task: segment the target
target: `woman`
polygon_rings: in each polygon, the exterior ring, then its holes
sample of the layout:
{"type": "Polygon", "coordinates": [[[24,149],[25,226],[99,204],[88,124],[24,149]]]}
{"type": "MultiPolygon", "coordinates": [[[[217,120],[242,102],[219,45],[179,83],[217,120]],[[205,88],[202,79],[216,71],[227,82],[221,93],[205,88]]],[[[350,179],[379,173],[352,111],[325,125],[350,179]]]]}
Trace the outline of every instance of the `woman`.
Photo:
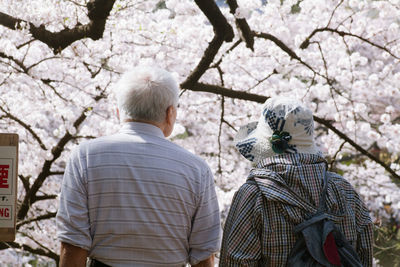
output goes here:
{"type": "Polygon", "coordinates": [[[286,266],[291,252],[299,236],[294,231],[294,227],[304,221],[319,210],[320,197],[324,187],[324,178],[326,174],[329,178],[326,183],[326,208],[328,217],[344,235],[349,242],[355,249],[363,266],[372,266],[372,246],[373,242],[372,225],[368,210],[353,187],[343,178],[338,174],[327,172],[327,163],[315,144],[314,137],[314,128],[312,112],[300,102],[285,98],[270,98],[265,102],[259,122],[251,123],[240,129],[235,141],[239,152],[247,159],[253,162],[255,166],[250,172],[247,180],[235,194],[225,225],[221,250],[220,266],[286,266]]]}

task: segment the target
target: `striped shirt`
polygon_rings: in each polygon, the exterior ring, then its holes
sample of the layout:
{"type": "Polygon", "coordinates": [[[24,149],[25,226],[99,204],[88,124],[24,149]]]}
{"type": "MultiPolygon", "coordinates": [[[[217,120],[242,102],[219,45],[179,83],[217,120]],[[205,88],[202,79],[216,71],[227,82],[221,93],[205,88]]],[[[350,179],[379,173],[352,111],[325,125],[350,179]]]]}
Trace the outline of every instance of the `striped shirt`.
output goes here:
{"type": "MultiPolygon", "coordinates": [[[[326,170],[326,163],[324,159],[316,155],[308,154],[286,154],[264,159],[250,173],[249,178],[254,179],[256,183],[248,180],[235,194],[225,225],[221,250],[220,266],[226,267],[233,266],[286,266],[288,256],[296,241],[296,236],[293,231],[294,226],[305,220],[307,216],[314,214],[317,210],[320,196],[323,186],[323,176],[326,170]],[[292,197],[290,191],[279,183],[284,183],[305,201],[300,201],[292,197]]],[[[355,248],[364,266],[372,266],[373,227],[368,210],[352,186],[342,177],[334,173],[330,173],[326,198],[327,209],[329,217],[339,228],[348,240],[355,248]]]]}
{"type": "Polygon", "coordinates": [[[72,154],[66,168],[63,181],[57,218],[57,231],[59,240],[88,250],[90,257],[112,266],[181,266],[187,263],[195,264],[219,250],[220,240],[220,218],[212,173],[204,161],[180,147],[165,139],[161,130],[153,125],[142,123],[126,123],[118,134],[89,141],[81,144],[72,154]]]}

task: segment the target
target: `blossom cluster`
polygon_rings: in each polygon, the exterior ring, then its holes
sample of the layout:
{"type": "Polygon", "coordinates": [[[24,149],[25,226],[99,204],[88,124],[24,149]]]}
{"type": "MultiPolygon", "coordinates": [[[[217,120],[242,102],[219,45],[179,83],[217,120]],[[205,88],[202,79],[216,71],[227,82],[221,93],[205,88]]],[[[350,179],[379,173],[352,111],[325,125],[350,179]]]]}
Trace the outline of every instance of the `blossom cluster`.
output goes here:
{"type": "MultiPolygon", "coordinates": [[[[298,98],[306,103],[317,116],[327,121],[371,155],[385,164],[400,176],[400,54],[399,29],[400,3],[396,0],[379,1],[365,0],[268,0],[238,0],[239,8],[233,13],[223,4],[218,5],[235,32],[235,40],[223,44],[214,60],[218,67],[208,68],[199,82],[268,97],[279,95],[298,98]],[[246,19],[252,31],[272,34],[299,58],[294,58],[272,40],[256,37],[253,52],[243,41],[233,48],[240,35],[235,26],[235,19],[246,19]]],[[[63,171],[71,150],[84,140],[114,133],[119,130],[119,122],[115,112],[114,86],[121,73],[138,64],[156,65],[169,70],[180,83],[184,82],[201,59],[214,35],[212,25],[192,0],[172,0],[124,1],[115,1],[101,40],[80,39],[58,53],[40,41],[34,40],[29,30],[29,23],[23,23],[14,30],[0,26],[0,131],[18,133],[20,137],[19,172],[31,186],[42,171],[46,162],[52,162],[51,175],[44,182],[38,194],[43,197],[59,194],[63,171]],[[67,134],[72,136],[57,159],[52,151],[67,134]],[[77,127],[75,123],[83,115],[85,120],[77,127]]],[[[226,216],[234,193],[245,180],[251,166],[235,149],[233,141],[237,128],[257,119],[262,109],[259,103],[227,97],[212,93],[182,90],[176,130],[171,140],[205,159],[213,171],[223,220],[226,216]]],[[[316,125],[317,142],[328,160],[335,159],[332,165],[350,181],[369,206],[375,219],[400,216],[399,188],[388,171],[323,125],[316,125]],[[388,202],[392,203],[390,215],[383,205],[388,202]]],[[[55,32],[89,22],[85,0],[65,1],[33,0],[24,2],[5,0],[0,7],[1,12],[55,32]]],[[[55,219],[26,222],[19,229],[16,242],[57,252],[59,247],[55,232],[55,219]]],[[[32,204],[24,220],[28,220],[57,210],[57,196],[32,204]]],[[[27,263],[30,259],[23,251],[5,250],[0,253],[0,263],[27,263]]],[[[18,196],[22,202],[26,194],[25,187],[20,183],[18,196]]]]}

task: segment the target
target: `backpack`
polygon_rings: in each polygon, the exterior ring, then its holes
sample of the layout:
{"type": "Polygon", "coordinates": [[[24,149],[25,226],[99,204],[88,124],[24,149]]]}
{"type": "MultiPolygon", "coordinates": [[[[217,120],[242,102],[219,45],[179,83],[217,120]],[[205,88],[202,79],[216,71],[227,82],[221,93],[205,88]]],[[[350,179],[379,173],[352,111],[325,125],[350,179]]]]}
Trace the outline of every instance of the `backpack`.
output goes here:
{"type": "MultiPolygon", "coordinates": [[[[363,266],[356,251],[350,243],[348,242],[343,234],[329,218],[326,212],[326,195],[329,178],[326,172],[324,178],[324,186],[320,198],[320,202],[316,213],[304,221],[294,227],[294,231],[298,238],[288,257],[287,267],[314,267],[321,266],[332,267],[336,266],[351,267],[361,267],[363,266]]],[[[281,184],[289,189],[293,197],[302,199],[293,191],[289,188],[285,184],[281,184]]]]}

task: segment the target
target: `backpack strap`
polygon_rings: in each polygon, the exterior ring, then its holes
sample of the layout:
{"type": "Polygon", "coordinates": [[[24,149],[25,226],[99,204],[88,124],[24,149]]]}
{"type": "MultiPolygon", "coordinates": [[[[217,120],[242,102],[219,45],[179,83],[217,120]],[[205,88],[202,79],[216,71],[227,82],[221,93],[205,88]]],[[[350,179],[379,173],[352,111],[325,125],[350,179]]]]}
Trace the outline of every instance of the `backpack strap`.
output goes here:
{"type": "Polygon", "coordinates": [[[300,223],[294,227],[294,232],[297,233],[301,232],[303,229],[317,222],[328,218],[328,216],[326,212],[326,197],[328,185],[329,177],[330,177],[328,173],[326,171],[324,174],[323,187],[323,189],[321,193],[318,207],[317,211],[311,218],[300,223]]]}
{"type": "Polygon", "coordinates": [[[325,212],[326,210],[326,197],[328,185],[329,179],[330,181],[330,176],[327,171],[325,171],[323,179],[323,189],[321,194],[320,197],[318,209],[318,212],[325,212]]]}

